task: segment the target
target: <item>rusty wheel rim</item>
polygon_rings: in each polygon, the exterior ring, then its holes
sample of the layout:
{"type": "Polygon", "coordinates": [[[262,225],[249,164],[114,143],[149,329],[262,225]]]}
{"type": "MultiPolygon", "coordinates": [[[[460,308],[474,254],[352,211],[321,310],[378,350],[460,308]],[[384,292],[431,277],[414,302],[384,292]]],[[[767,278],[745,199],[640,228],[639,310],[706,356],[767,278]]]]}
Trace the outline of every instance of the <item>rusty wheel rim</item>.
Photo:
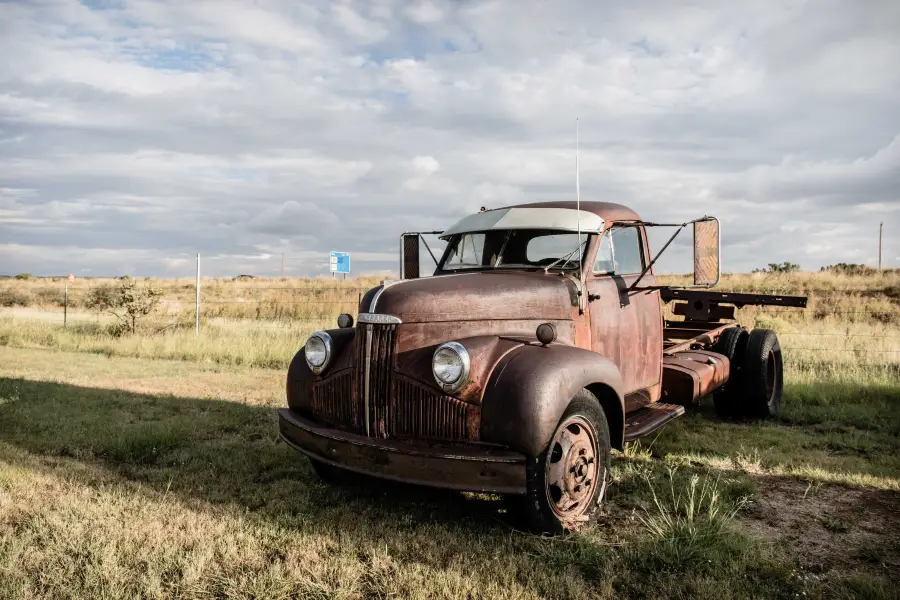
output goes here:
{"type": "Polygon", "coordinates": [[[546,463],[546,491],[549,504],[555,514],[565,520],[582,515],[589,507],[600,480],[596,435],[592,427],[585,418],[576,415],[569,418],[559,427],[549,448],[546,463]]]}

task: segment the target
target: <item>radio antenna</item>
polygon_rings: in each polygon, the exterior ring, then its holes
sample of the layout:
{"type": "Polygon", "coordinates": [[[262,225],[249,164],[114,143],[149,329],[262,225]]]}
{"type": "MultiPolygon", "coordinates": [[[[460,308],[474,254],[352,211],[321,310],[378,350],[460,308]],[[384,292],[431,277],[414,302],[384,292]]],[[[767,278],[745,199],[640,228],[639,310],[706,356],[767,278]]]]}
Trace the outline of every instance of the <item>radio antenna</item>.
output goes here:
{"type": "Polygon", "coordinates": [[[576,185],[577,237],[577,248],[579,251],[579,277],[583,276],[583,253],[581,249],[580,208],[580,181],[579,158],[579,119],[576,117],[576,149],[575,158],[576,180],[576,185]]]}

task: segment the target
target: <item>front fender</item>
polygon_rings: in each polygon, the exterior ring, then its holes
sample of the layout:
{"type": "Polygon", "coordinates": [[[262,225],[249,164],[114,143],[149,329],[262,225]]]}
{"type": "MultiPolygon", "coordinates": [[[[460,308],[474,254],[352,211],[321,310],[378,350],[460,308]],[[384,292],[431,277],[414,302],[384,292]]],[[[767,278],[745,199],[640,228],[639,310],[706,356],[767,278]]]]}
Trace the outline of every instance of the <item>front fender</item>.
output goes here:
{"type": "Polygon", "coordinates": [[[572,398],[582,389],[587,388],[598,397],[609,421],[612,446],[621,449],[624,435],[624,406],[621,374],[615,364],[608,359],[591,351],[564,345],[525,345],[509,353],[496,367],[488,382],[484,395],[481,417],[481,441],[502,444],[514,450],[536,457],[546,448],[562,415],[572,398]]]}
{"type": "Polygon", "coordinates": [[[289,365],[286,384],[286,392],[288,407],[308,415],[311,408],[312,398],[312,386],[315,381],[320,381],[333,373],[350,368],[353,343],[355,336],[355,328],[325,330],[331,337],[334,344],[334,355],[328,368],[320,375],[316,375],[310,370],[305,358],[305,345],[296,353],[289,365]]]}
{"type": "MultiPolygon", "coordinates": [[[[471,404],[480,404],[490,376],[505,354],[524,343],[523,341],[504,338],[494,335],[470,337],[445,340],[458,342],[465,347],[470,356],[471,368],[468,380],[461,389],[453,393],[453,397],[471,404]]],[[[435,381],[432,368],[432,358],[440,344],[431,344],[399,353],[397,372],[414,379],[436,390],[440,390],[435,381]]]]}

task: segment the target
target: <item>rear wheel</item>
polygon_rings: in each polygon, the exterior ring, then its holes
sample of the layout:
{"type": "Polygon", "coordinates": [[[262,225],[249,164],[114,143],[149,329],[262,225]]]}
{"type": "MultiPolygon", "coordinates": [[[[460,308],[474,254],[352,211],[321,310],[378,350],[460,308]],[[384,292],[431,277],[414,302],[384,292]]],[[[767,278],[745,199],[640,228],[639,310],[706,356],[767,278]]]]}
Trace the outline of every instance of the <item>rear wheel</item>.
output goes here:
{"type": "Polygon", "coordinates": [[[710,350],[725,356],[729,361],[729,378],[727,382],[713,393],[714,404],[718,415],[725,417],[738,417],[741,413],[742,389],[741,377],[749,334],[745,328],[735,327],[724,330],[710,350]]]}
{"type": "Polygon", "coordinates": [[[750,333],[742,368],[742,388],[743,396],[741,402],[742,412],[747,418],[766,418],[778,415],[783,395],[783,359],[779,341],[775,332],[767,329],[755,329],[750,333]]]}
{"type": "Polygon", "coordinates": [[[594,520],[605,495],[610,470],[610,438],[606,416],[596,397],[587,390],[582,390],[573,399],[564,413],[545,451],[539,456],[530,458],[527,467],[527,493],[519,512],[526,518],[528,527],[537,533],[558,534],[575,529],[594,520]]]}

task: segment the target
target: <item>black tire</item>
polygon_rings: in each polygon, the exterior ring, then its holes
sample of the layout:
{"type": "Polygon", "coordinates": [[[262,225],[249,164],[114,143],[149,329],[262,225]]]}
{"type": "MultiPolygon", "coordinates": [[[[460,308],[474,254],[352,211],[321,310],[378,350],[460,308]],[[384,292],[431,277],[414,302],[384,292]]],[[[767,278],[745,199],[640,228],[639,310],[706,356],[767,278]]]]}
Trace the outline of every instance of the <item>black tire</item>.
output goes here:
{"type": "Polygon", "coordinates": [[[313,469],[313,470],[320,479],[328,483],[337,484],[344,482],[346,471],[340,468],[309,457],[309,461],[313,469]]]}
{"type": "Polygon", "coordinates": [[[596,397],[587,390],[581,390],[572,400],[562,416],[546,449],[538,457],[529,457],[526,467],[527,489],[526,497],[519,499],[518,515],[525,519],[525,526],[535,533],[556,535],[579,528],[595,520],[607,488],[610,470],[610,435],[606,416],[596,397]],[[564,480],[551,480],[555,475],[550,472],[565,473],[565,483],[557,485],[564,480]],[[561,442],[576,440],[564,453],[561,442]]]}
{"type": "Polygon", "coordinates": [[[712,351],[724,355],[730,362],[728,381],[713,393],[713,400],[717,413],[721,416],[731,418],[741,416],[742,388],[741,376],[749,335],[746,329],[739,327],[725,329],[711,349],[712,351]]]}
{"type": "Polygon", "coordinates": [[[760,419],[778,416],[783,396],[783,360],[779,341],[775,332],[767,329],[756,329],[750,332],[742,368],[742,387],[743,396],[741,401],[742,411],[745,417],[760,419]]]}

